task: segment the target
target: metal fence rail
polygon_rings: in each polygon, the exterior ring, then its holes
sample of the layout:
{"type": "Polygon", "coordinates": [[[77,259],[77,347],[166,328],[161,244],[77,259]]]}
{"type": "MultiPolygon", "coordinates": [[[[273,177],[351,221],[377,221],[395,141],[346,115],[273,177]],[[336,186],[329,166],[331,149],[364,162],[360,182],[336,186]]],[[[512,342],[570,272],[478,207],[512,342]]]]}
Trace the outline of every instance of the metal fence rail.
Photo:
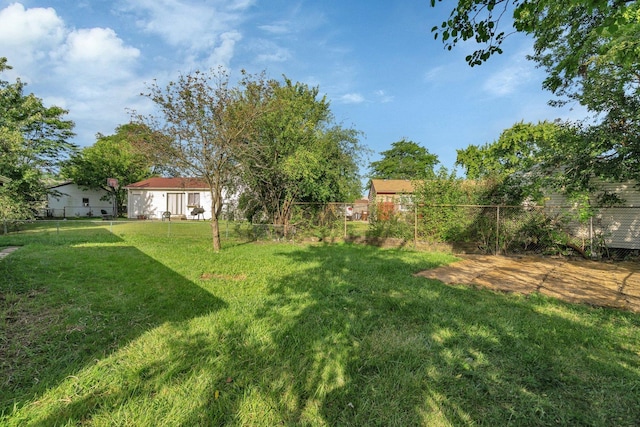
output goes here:
{"type": "MultiPolygon", "coordinates": [[[[406,202],[401,205],[386,204],[358,206],[349,203],[295,204],[289,220],[282,224],[273,224],[266,220],[250,222],[233,218],[220,220],[220,231],[223,238],[237,238],[249,240],[300,241],[336,241],[340,240],[370,242],[379,242],[386,239],[400,241],[400,245],[417,247],[445,245],[455,252],[470,252],[505,255],[531,252],[549,254],[577,253],[586,257],[607,257],[617,254],[640,254],[640,207],[624,206],[578,209],[568,206],[520,206],[438,205],[411,204],[406,202]]],[[[114,233],[122,232],[186,238],[199,236],[210,231],[210,222],[191,220],[176,221],[136,220],[59,219],[55,220],[36,220],[36,224],[49,224],[58,230],[99,224],[114,233]]],[[[5,233],[19,230],[24,224],[4,222],[2,227],[5,233]]]]}
{"type": "Polygon", "coordinates": [[[553,253],[578,252],[583,256],[592,257],[609,256],[611,251],[627,252],[640,250],[640,207],[609,207],[591,208],[588,212],[569,206],[529,206],[425,205],[416,204],[391,211],[384,207],[381,215],[379,206],[371,226],[371,232],[380,236],[413,239],[416,243],[420,241],[448,243],[485,253],[506,254],[529,252],[553,253]]]}

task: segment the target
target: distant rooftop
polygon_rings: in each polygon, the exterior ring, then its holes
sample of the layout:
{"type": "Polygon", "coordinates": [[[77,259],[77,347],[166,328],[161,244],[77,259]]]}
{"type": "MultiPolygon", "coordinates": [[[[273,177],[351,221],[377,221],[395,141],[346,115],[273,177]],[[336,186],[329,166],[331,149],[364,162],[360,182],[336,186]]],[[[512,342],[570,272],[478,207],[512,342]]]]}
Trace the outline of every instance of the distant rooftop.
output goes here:
{"type": "Polygon", "coordinates": [[[130,189],[207,189],[210,187],[203,181],[196,178],[190,178],[178,177],[174,178],[154,177],[148,179],[127,185],[125,188],[130,189]]]}

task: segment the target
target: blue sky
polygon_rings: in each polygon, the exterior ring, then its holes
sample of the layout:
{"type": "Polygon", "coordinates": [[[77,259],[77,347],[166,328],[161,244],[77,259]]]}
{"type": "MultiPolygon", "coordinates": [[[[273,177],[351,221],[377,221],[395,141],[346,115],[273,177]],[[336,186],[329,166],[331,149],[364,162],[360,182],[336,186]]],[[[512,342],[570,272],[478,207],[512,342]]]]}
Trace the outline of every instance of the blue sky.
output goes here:
{"type": "Polygon", "coordinates": [[[437,155],[442,165],[452,169],[458,148],[495,141],[504,129],[522,120],[529,121],[582,118],[585,110],[574,104],[561,109],[547,106],[551,95],[540,88],[545,74],[526,59],[533,41],[521,35],[512,36],[505,46],[505,52],[479,67],[470,68],[463,59],[475,49],[471,42],[447,52],[429,30],[446,18],[454,2],[445,0],[432,10],[429,0],[320,0],[49,0],[0,1],[0,56],[6,56],[14,69],[3,77],[9,80],[19,77],[28,84],[27,88],[48,103],[69,109],[69,118],[76,123],[76,143],[82,146],[94,144],[96,133],[113,134],[116,126],[129,122],[128,108],[145,114],[152,107],[140,94],[154,78],[162,85],[181,74],[223,65],[236,77],[241,68],[256,74],[264,69],[270,78],[285,76],[316,87],[329,98],[336,121],[364,132],[362,142],[372,150],[371,161],[401,138],[413,140],[437,155]]]}

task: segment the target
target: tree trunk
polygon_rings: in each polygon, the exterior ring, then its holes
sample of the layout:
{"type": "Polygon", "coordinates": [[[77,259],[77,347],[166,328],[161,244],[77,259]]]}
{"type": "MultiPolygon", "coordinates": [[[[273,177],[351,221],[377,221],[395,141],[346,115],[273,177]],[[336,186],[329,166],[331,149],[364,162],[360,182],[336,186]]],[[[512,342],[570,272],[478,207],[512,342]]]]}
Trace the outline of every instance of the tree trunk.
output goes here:
{"type": "Polygon", "coordinates": [[[219,218],[220,210],[218,206],[220,203],[221,195],[215,190],[211,189],[211,209],[212,217],[211,222],[212,236],[212,240],[213,248],[214,252],[219,252],[221,248],[220,234],[219,223],[219,218]]]}
{"type": "Polygon", "coordinates": [[[220,235],[218,216],[214,211],[212,214],[211,226],[212,230],[212,235],[213,249],[215,252],[219,252],[221,248],[220,235]]]}

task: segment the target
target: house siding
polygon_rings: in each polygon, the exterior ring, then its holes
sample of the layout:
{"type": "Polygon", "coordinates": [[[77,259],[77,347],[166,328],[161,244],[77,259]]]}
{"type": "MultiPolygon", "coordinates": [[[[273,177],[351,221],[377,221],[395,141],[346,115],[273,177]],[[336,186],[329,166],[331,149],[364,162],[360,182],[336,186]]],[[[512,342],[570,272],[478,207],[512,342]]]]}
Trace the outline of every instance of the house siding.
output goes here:
{"type": "Polygon", "coordinates": [[[211,219],[211,196],[209,190],[199,189],[142,189],[128,188],[128,214],[129,218],[162,219],[162,214],[167,211],[174,215],[178,215],[183,216],[188,219],[194,219],[199,217],[190,215],[191,212],[195,206],[189,205],[189,194],[199,194],[200,206],[206,210],[202,215],[205,219],[211,219]]]}
{"type": "Polygon", "coordinates": [[[102,200],[102,198],[110,194],[105,190],[84,190],[74,183],[67,183],[52,187],[51,186],[50,191],[57,191],[60,195],[49,194],[47,198],[47,208],[46,215],[49,216],[70,218],[77,217],[86,217],[90,216],[97,217],[101,217],[101,210],[106,210],[109,214],[113,214],[113,203],[109,200],[102,200]]]}
{"type": "MultiPolygon", "coordinates": [[[[570,222],[569,226],[572,234],[579,238],[588,240],[601,238],[608,248],[631,249],[640,249],[640,191],[634,182],[613,183],[609,182],[595,182],[599,193],[606,192],[614,194],[624,200],[623,204],[610,207],[597,208],[592,219],[585,224],[575,221],[570,222]]],[[[574,209],[569,201],[563,195],[556,193],[550,195],[546,203],[547,210],[556,213],[562,209],[574,209]]],[[[592,205],[597,204],[593,196],[592,205]]]]}

